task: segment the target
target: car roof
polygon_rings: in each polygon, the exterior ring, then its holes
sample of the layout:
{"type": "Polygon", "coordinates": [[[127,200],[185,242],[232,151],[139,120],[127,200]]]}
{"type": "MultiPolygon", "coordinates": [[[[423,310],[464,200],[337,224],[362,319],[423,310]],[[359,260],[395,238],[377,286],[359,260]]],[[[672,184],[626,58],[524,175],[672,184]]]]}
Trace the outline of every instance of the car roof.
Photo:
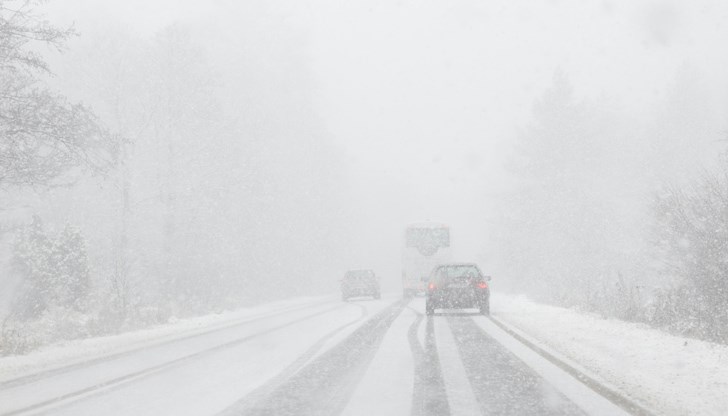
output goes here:
{"type": "Polygon", "coordinates": [[[414,223],[408,224],[406,228],[430,228],[434,229],[441,228],[450,228],[445,224],[441,223],[429,222],[420,222],[418,223],[414,223]]]}
{"type": "Polygon", "coordinates": [[[438,264],[437,267],[454,267],[469,266],[473,266],[477,267],[477,264],[475,263],[444,263],[442,264],[438,264]]]}

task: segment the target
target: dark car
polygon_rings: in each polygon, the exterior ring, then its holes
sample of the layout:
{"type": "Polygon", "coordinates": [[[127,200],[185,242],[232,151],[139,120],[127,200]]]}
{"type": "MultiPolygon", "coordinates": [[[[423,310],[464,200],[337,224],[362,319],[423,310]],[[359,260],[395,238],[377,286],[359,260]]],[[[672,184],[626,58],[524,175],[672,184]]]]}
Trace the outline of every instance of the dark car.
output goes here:
{"type": "Polygon", "coordinates": [[[342,300],[345,301],[352,297],[367,296],[371,296],[375,299],[381,299],[379,281],[375,274],[372,270],[367,269],[365,270],[353,270],[347,271],[344,277],[341,281],[342,300]]]}
{"type": "Polygon", "coordinates": [[[436,266],[427,279],[426,304],[426,315],[433,315],[436,309],[478,308],[482,314],[486,315],[490,313],[489,301],[490,291],[487,281],[491,280],[489,276],[484,276],[476,264],[466,263],[455,263],[436,266]]]}

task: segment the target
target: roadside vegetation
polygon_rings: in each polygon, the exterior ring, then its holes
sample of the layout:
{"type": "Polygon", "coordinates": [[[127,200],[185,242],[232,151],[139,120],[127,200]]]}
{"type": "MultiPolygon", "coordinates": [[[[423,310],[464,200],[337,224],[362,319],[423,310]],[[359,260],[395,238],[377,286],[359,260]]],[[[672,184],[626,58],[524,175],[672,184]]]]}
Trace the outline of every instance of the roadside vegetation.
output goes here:
{"type": "MultiPolygon", "coordinates": [[[[302,40],[258,39],[256,34],[276,31],[265,18],[241,24],[217,26],[216,31],[196,31],[194,25],[173,23],[151,33],[138,34],[118,26],[95,27],[87,22],[83,33],[74,27],[56,27],[45,18],[46,1],[0,0],[0,285],[0,354],[20,354],[54,341],[122,332],[189,316],[223,311],[274,299],[320,291],[329,282],[312,282],[309,278],[339,270],[341,231],[324,227],[332,220],[343,224],[345,193],[339,165],[341,158],[311,106],[310,84],[296,51],[302,40]],[[239,56],[215,49],[222,37],[239,56]],[[223,33],[231,28],[246,33],[223,33]]],[[[250,4],[251,16],[267,12],[264,5],[250,4]]]]}
{"type": "Polygon", "coordinates": [[[647,324],[692,337],[725,343],[728,339],[728,161],[725,148],[726,132],[713,130],[711,126],[720,125],[721,115],[711,111],[709,95],[696,80],[700,76],[685,66],[676,76],[673,87],[650,119],[634,119],[609,101],[579,100],[564,73],[556,73],[552,86],[534,105],[532,123],[521,132],[520,146],[511,164],[511,170],[518,181],[514,191],[507,196],[506,210],[501,217],[498,237],[503,273],[510,278],[511,289],[528,293],[537,300],[647,324]]]}

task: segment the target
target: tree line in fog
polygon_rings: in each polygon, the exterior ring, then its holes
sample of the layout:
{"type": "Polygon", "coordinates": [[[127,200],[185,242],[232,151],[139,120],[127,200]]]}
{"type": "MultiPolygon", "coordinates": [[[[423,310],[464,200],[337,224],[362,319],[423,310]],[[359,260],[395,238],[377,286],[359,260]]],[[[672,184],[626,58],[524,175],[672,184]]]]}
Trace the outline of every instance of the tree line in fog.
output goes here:
{"type": "MultiPolygon", "coordinates": [[[[214,34],[238,42],[239,57],[211,52],[217,40],[180,23],[145,36],[112,27],[81,35],[72,28],[60,28],[46,22],[40,2],[2,1],[0,5],[0,201],[0,265],[7,307],[2,312],[1,353],[21,352],[52,340],[118,332],[179,317],[230,309],[274,298],[319,292],[332,283],[311,276],[329,276],[338,265],[342,234],[331,222],[343,223],[345,192],[339,155],[314,112],[305,67],[292,44],[248,40],[246,34],[214,34]]],[[[242,30],[254,33],[261,29],[253,26],[242,30]]]]}
{"type": "MultiPolygon", "coordinates": [[[[23,352],[54,340],[113,333],[193,315],[231,309],[264,300],[336,289],[336,276],[345,269],[356,223],[343,152],[334,145],[314,107],[314,87],[304,54],[306,37],[295,29],[277,30],[275,20],[243,16],[216,16],[220,19],[249,19],[199,30],[194,24],[173,24],[146,36],[110,26],[83,34],[47,23],[39,1],[0,0],[0,284],[0,354],[23,352]]],[[[697,70],[685,64],[663,97],[636,114],[608,98],[580,99],[565,72],[556,71],[552,85],[534,102],[531,120],[515,134],[515,151],[507,166],[514,186],[491,204],[501,210],[492,228],[488,256],[494,260],[494,291],[508,286],[542,301],[650,324],[688,335],[725,342],[728,338],[728,257],[728,166],[725,153],[725,116],[711,108],[711,93],[697,70]]]]}
{"type": "Polygon", "coordinates": [[[505,198],[497,237],[502,273],[511,277],[515,289],[522,290],[543,301],[628,320],[644,322],[690,336],[724,342],[728,341],[728,256],[728,166],[725,150],[725,116],[711,109],[709,91],[700,82],[700,73],[686,66],[677,73],[672,86],[658,106],[645,118],[636,118],[608,100],[578,99],[566,74],[557,71],[552,85],[533,106],[533,121],[520,132],[517,151],[509,166],[518,184],[505,198]]]}

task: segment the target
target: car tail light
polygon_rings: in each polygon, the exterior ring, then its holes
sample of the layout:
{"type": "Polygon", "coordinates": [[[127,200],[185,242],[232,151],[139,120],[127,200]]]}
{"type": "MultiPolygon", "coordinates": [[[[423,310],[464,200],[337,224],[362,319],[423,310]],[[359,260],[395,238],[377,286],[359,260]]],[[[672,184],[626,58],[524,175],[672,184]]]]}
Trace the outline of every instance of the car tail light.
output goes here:
{"type": "Polygon", "coordinates": [[[433,291],[436,287],[435,283],[431,282],[430,284],[429,282],[428,289],[429,291],[433,291]]]}
{"type": "Polygon", "coordinates": [[[477,285],[478,288],[481,289],[487,289],[488,287],[487,283],[485,282],[479,282],[477,285]]]}

